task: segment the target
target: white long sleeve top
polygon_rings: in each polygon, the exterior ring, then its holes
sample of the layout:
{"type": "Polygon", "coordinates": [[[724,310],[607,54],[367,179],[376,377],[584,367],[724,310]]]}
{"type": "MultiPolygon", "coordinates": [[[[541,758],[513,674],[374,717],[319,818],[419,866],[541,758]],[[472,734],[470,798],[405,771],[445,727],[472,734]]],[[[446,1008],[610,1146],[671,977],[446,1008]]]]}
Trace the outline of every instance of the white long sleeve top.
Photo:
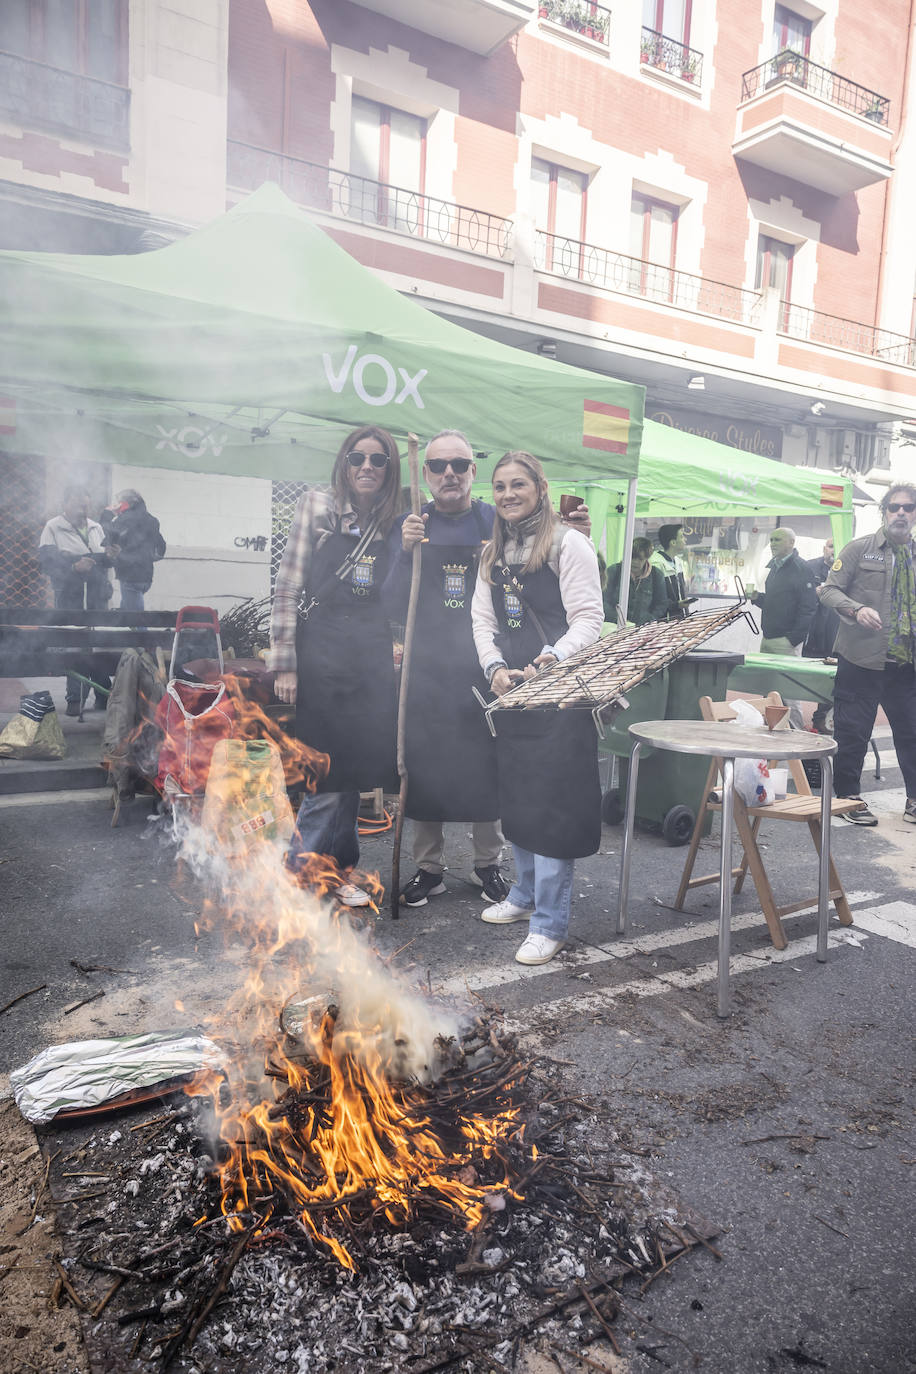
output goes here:
{"type": "MultiPolygon", "coordinates": [[[[578,530],[563,528],[548,557],[548,564],[558,577],[561,596],[569,628],[553,645],[544,645],[542,651],[553,653],[560,661],[599,639],[604,621],[604,612],[596,550],[590,540],[578,530]]],[[[478,576],[472,601],[472,624],[475,646],[481,667],[485,674],[491,666],[504,660],[495,639],[499,626],[493,606],[491,585],[478,576]]],[[[506,544],[506,563],[525,563],[525,543],[506,544]]]]}

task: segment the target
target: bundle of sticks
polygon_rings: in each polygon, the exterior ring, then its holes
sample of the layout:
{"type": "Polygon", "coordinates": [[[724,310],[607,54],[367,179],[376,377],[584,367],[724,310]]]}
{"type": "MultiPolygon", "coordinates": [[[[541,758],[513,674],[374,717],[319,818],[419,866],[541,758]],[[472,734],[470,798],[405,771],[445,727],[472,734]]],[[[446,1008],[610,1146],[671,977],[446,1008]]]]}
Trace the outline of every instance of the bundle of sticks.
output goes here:
{"type": "Polygon", "coordinates": [[[487,714],[506,709],[586,709],[595,712],[616,704],[624,706],[626,693],[748,612],[745,602],[736,602],[723,607],[695,613],[684,620],[652,623],[621,629],[586,647],[562,662],[539,672],[536,677],[521,683],[487,706],[487,714]]]}

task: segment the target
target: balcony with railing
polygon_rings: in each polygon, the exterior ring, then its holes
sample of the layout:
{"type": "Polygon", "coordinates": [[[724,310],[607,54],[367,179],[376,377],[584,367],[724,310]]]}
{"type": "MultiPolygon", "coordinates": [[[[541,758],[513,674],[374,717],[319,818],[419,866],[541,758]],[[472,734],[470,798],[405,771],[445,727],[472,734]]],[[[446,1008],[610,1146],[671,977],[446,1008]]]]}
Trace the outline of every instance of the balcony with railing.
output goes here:
{"type": "Polygon", "coordinates": [[[786,50],[743,75],[734,155],[834,195],[842,195],[891,176],[890,99],[820,65],[800,53],[786,50]]]}
{"type": "Polygon", "coordinates": [[[481,55],[489,55],[533,18],[536,10],[535,0],[459,0],[458,4],[445,0],[354,0],[355,4],[413,28],[481,55]]]}
{"type": "Polygon", "coordinates": [[[689,84],[701,85],[703,60],[702,53],[647,27],[643,27],[641,35],[640,58],[641,65],[670,74],[689,84]]]}
{"type": "Polygon", "coordinates": [[[84,141],[97,147],[129,151],[129,136],[130,90],[118,85],[5,52],[0,52],[0,119],[27,129],[53,132],[84,141]]]}
{"type": "Polygon", "coordinates": [[[761,300],[760,293],[726,284],[677,269],[539,231],[536,236],[535,265],[539,270],[574,279],[612,292],[641,297],[646,301],[748,325],[758,324],[761,300]]]}
{"type": "Polygon", "coordinates": [[[782,301],[779,312],[778,333],[823,347],[829,347],[912,368],[916,366],[916,340],[908,336],[782,301]]]}
{"type": "Polygon", "coordinates": [[[496,215],[275,152],[231,139],[227,145],[227,185],[234,190],[251,191],[266,181],[275,181],[293,201],[314,211],[428,240],[452,248],[501,258],[507,254],[512,227],[511,221],[496,215]]]}
{"type": "Polygon", "coordinates": [[[589,0],[540,0],[538,7],[538,18],[547,20],[583,37],[597,42],[606,47],[609,45],[609,34],[611,14],[610,10],[589,0]]]}

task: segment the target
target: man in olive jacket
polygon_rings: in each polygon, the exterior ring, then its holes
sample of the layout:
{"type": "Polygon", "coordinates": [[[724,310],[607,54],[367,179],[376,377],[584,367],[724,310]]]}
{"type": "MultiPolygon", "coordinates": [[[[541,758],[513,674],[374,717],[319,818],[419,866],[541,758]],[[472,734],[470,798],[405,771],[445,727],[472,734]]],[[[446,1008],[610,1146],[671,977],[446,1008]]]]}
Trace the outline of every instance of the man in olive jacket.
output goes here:
{"type": "MultiPolygon", "coordinates": [[[[822,604],[835,608],[841,619],[836,644],[838,662],[834,696],[834,731],[838,744],[834,773],[834,794],[858,799],[863,760],[880,705],[887,715],[907,794],[903,820],[916,824],[916,678],[913,671],[916,654],[916,546],[912,535],[916,521],[916,484],[905,482],[892,485],[880,504],[884,522],[878,533],[854,540],[842,549],[818,595],[822,604]]],[[[874,826],[878,820],[865,803],[843,817],[855,825],[874,826]]]]}

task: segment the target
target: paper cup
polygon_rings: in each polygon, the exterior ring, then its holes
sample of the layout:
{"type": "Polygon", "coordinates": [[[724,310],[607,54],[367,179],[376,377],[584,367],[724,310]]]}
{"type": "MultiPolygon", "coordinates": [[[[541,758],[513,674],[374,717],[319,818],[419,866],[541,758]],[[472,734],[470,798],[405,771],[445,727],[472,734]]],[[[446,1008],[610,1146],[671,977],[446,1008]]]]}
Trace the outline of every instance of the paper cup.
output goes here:
{"type": "Polygon", "coordinates": [[[769,773],[774,795],[778,799],[785,798],[787,794],[788,780],[788,768],[770,768],[769,773]]]}

